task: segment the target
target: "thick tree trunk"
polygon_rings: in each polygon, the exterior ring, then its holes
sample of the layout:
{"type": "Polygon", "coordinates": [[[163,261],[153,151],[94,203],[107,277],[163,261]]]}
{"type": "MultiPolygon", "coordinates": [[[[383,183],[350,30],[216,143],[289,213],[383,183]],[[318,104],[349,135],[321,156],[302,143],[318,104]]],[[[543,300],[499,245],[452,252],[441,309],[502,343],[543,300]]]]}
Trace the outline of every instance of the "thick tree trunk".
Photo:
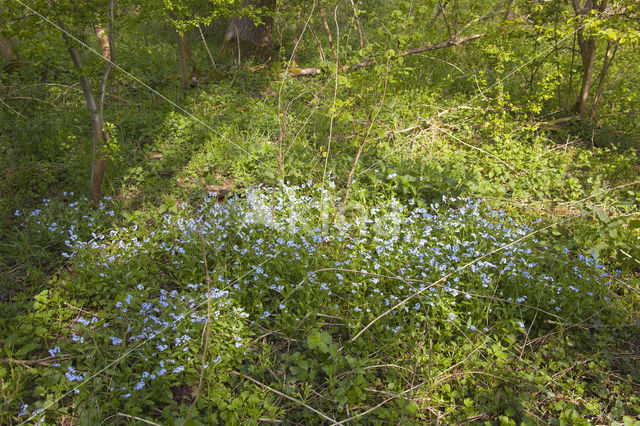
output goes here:
{"type": "Polygon", "coordinates": [[[187,60],[188,58],[188,47],[186,38],[183,34],[177,33],[178,43],[179,62],[180,66],[182,86],[183,90],[188,90],[190,86],[190,74],[188,70],[187,60]]]}
{"type": "Polygon", "coordinates": [[[265,60],[271,57],[272,53],[272,33],[273,19],[272,14],[275,10],[275,0],[243,0],[242,4],[243,8],[248,7],[262,8],[266,11],[261,17],[261,22],[258,26],[253,19],[245,16],[237,18],[233,18],[230,22],[225,36],[222,48],[222,53],[232,54],[235,59],[239,62],[244,59],[252,57],[258,57],[265,60]]]}
{"type": "Polygon", "coordinates": [[[620,40],[621,39],[614,40],[610,40],[607,45],[607,49],[606,50],[602,68],[600,74],[598,87],[593,103],[589,119],[591,121],[595,120],[602,96],[604,88],[604,82],[609,68],[615,56],[620,40]]]}
{"type": "Polygon", "coordinates": [[[86,75],[82,72],[83,64],[81,56],[77,49],[73,47],[69,47],[68,49],[75,68],[80,74],[79,81],[90,116],[92,131],[92,159],[90,185],[90,198],[93,203],[98,203],[102,197],[101,189],[107,165],[107,137],[103,130],[104,124],[102,111],[95,99],[91,89],[90,82],[86,75]]]}

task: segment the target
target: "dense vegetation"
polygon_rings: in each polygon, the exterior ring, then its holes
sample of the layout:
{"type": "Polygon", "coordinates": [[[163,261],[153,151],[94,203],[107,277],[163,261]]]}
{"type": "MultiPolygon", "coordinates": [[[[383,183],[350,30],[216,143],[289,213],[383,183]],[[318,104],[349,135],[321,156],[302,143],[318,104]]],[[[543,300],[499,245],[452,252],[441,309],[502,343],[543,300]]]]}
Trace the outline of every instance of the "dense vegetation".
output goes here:
{"type": "Polygon", "coordinates": [[[0,423],[91,424],[451,424],[636,424],[640,413],[640,290],[639,143],[640,133],[640,10],[633,1],[305,1],[297,2],[210,0],[126,2],[9,0],[0,6],[0,171],[0,423]]]}

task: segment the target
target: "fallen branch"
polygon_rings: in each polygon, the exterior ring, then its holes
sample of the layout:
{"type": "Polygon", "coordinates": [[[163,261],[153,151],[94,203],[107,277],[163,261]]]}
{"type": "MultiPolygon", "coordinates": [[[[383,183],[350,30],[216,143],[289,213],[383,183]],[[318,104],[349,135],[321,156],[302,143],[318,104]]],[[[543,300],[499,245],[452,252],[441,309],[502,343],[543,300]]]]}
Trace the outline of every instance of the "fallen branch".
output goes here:
{"type": "MultiPolygon", "coordinates": [[[[413,48],[403,51],[398,54],[398,57],[402,57],[416,54],[428,51],[441,49],[456,46],[469,41],[484,37],[485,33],[476,34],[460,38],[456,36],[453,37],[448,40],[430,45],[413,48]]],[[[358,70],[362,68],[371,66],[377,63],[377,59],[370,59],[351,65],[341,67],[343,71],[350,72],[358,70]]]]}
{"type": "Polygon", "coordinates": [[[295,77],[302,76],[309,76],[318,75],[322,73],[321,69],[317,68],[294,68],[289,70],[288,69],[287,74],[288,74],[295,77]]]}

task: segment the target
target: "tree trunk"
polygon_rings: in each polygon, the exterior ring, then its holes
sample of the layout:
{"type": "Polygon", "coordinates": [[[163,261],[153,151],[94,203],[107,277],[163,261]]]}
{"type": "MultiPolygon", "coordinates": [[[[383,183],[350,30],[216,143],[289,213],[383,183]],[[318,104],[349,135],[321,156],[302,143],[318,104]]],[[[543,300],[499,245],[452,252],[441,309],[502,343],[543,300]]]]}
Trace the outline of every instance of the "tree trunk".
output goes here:
{"type": "Polygon", "coordinates": [[[580,92],[574,106],[574,111],[578,113],[582,117],[584,117],[589,94],[591,87],[596,53],[597,41],[597,37],[590,37],[579,42],[583,68],[582,73],[582,84],[580,92]]]}
{"type": "Polygon", "coordinates": [[[180,66],[182,86],[183,90],[188,90],[190,86],[190,74],[188,70],[187,62],[188,56],[188,49],[186,37],[183,34],[177,33],[178,43],[179,62],[180,66]]]}
{"type": "Polygon", "coordinates": [[[606,9],[607,4],[607,0],[601,0],[598,4],[598,0],[586,0],[583,6],[579,0],[570,0],[577,18],[579,18],[577,22],[580,26],[576,32],[582,63],[582,83],[580,91],[573,108],[575,112],[579,113],[580,117],[585,118],[587,103],[592,84],[594,67],[598,37],[587,35],[585,36],[582,22],[585,17],[592,13],[594,10],[601,13],[606,9]]]}
{"type": "Polygon", "coordinates": [[[327,35],[329,44],[335,61],[339,60],[338,59],[337,54],[333,41],[331,30],[328,24],[325,11],[322,5],[320,5],[319,8],[320,13],[325,31],[327,35]]]}
{"type": "Polygon", "coordinates": [[[507,0],[506,9],[505,7],[504,21],[512,21],[514,17],[514,9],[513,11],[514,0],[507,0]]]}
{"type": "Polygon", "coordinates": [[[350,0],[352,7],[354,15],[354,18],[359,37],[360,45],[361,49],[364,49],[364,38],[359,18],[358,10],[357,9],[354,0],[350,0]]]}
{"type": "MultiPolygon", "coordinates": [[[[0,54],[2,57],[3,66],[0,69],[8,73],[14,70],[19,64],[19,58],[16,52],[12,41],[3,32],[4,22],[0,22],[0,54]]],[[[0,12],[3,12],[2,6],[0,6],[0,12]]]]}
{"type": "Polygon", "coordinates": [[[80,73],[79,81],[90,116],[92,131],[92,159],[90,185],[90,199],[95,205],[101,200],[102,196],[101,190],[107,163],[107,137],[103,130],[104,124],[102,111],[99,107],[92,92],[89,80],[83,72],[83,64],[81,56],[77,49],[70,46],[68,50],[76,70],[80,73]]]}
{"type": "Polygon", "coordinates": [[[272,52],[271,38],[272,39],[273,14],[275,10],[276,0],[243,0],[242,7],[252,7],[264,9],[264,13],[260,18],[262,22],[257,26],[255,21],[249,17],[244,16],[237,18],[232,18],[227,29],[222,48],[222,53],[232,54],[237,59],[238,63],[243,59],[254,57],[258,57],[264,60],[270,59],[272,52]]]}
{"type": "Polygon", "coordinates": [[[2,55],[3,63],[4,63],[2,69],[6,72],[11,72],[19,63],[19,58],[16,52],[11,40],[3,38],[0,32],[0,54],[2,55]]]}
{"type": "Polygon", "coordinates": [[[298,68],[298,52],[301,40],[302,28],[302,8],[300,7],[297,14],[295,30],[294,37],[294,48],[292,56],[292,67],[298,68]]]}
{"type": "Polygon", "coordinates": [[[609,68],[615,56],[620,40],[621,39],[614,40],[610,40],[607,44],[607,48],[606,50],[602,68],[600,73],[599,80],[598,88],[594,100],[589,119],[591,121],[595,120],[601,99],[604,88],[604,82],[609,68]]]}

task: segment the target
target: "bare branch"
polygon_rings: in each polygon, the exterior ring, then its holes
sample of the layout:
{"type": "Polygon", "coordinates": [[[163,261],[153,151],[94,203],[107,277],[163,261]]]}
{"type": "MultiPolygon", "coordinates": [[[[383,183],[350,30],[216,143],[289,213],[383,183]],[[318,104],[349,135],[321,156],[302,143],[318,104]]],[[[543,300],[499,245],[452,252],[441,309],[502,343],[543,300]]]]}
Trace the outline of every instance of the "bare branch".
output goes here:
{"type": "MultiPolygon", "coordinates": [[[[459,38],[455,37],[448,40],[430,45],[413,48],[407,50],[399,53],[399,57],[417,54],[427,51],[436,50],[456,46],[485,36],[485,33],[481,33],[459,38]]],[[[342,67],[343,71],[350,72],[366,67],[374,65],[378,62],[374,59],[369,59],[353,65],[342,67]]]]}

